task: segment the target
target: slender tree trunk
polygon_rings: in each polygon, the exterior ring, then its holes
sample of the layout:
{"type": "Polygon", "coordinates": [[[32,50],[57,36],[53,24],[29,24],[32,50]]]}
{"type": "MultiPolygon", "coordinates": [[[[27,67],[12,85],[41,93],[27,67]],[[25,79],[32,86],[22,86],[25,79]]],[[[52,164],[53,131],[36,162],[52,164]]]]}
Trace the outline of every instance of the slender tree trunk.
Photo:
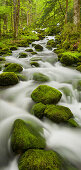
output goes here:
{"type": "Polygon", "coordinates": [[[14,38],[16,38],[18,34],[18,28],[19,22],[19,18],[20,4],[20,0],[16,1],[18,0],[13,0],[14,8],[13,14],[14,22],[14,38]]]}
{"type": "Polygon", "coordinates": [[[68,0],[66,0],[66,8],[65,19],[65,24],[67,24],[67,18],[68,6],[68,0]]]}
{"type": "Polygon", "coordinates": [[[1,16],[0,18],[0,38],[1,36],[1,16]]]}
{"type": "Polygon", "coordinates": [[[29,24],[29,11],[27,11],[27,27],[29,24]]]}
{"type": "Polygon", "coordinates": [[[77,27],[80,26],[80,0],[74,0],[74,23],[77,27]]]}
{"type": "Polygon", "coordinates": [[[5,15],[3,19],[4,21],[3,29],[3,33],[6,33],[7,29],[7,15],[5,15]]]}

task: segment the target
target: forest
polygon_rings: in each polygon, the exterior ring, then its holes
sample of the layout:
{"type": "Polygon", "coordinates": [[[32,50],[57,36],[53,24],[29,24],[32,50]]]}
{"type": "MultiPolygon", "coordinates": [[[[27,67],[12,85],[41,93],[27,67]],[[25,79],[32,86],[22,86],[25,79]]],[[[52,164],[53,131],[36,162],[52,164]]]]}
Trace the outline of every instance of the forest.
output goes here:
{"type": "Polygon", "coordinates": [[[0,170],[81,170],[81,0],[3,0],[5,1],[0,0],[0,170]]]}

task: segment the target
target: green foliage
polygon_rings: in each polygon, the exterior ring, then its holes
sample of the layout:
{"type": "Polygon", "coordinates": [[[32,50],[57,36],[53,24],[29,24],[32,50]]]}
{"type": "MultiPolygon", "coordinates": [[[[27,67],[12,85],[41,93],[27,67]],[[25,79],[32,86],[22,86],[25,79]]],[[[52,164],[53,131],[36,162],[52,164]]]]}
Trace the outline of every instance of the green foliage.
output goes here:
{"type": "Polygon", "coordinates": [[[7,73],[9,72],[5,72],[5,73],[0,74],[0,86],[4,86],[13,85],[17,84],[19,81],[15,73],[11,72],[7,73]]]}
{"type": "Polygon", "coordinates": [[[44,136],[43,138],[39,132],[39,126],[36,126],[36,128],[33,124],[33,122],[29,122],[31,123],[27,122],[27,123],[20,119],[17,119],[14,123],[12,132],[11,141],[12,150],[16,153],[21,153],[29,149],[34,148],[32,149],[36,148],[34,149],[38,148],[40,149],[45,148],[45,141],[44,136]]]}
{"type": "Polygon", "coordinates": [[[58,103],[61,98],[62,95],[61,92],[54,88],[46,85],[39,85],[32,93],[31,95],[32,99],[36,102],[41,102],[45,104],[50,104],[54,103],[54,104],[58,103]]]}

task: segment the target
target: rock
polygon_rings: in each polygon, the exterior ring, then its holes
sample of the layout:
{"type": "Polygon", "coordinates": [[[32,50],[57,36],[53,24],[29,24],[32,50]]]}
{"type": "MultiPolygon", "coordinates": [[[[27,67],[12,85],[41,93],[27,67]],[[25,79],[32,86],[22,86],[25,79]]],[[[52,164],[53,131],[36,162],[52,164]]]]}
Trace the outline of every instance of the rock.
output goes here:
{"type": "Polygon", "coordinates": [[[31,66],[39,67],[39,63],[35,61],[32,61],[30,62],[31,66]]]}
{"type": "Polygon", "coordinates": [[[34,126],[33,122],[24,122],[24,121],[20,119],[16,119],[18,120],[15,120],[13,127],[11,139],[11,144],[13,152],[17,153],[21,153],[29,149],[35,148],[36,149],[41,149],[45,148],[45,141],[44,137],[39,133],[42,132],[42,128],[39,128],[39,126],[35,124],[34,126]]]}
{"type": "Polygon", "coordinates": [[[19,165],[18,163],[19,170],[58,170],[62,169],[62,161],[61,159],[56,152],[49,150],[50,151],[42,150],[35,149],[31,149],[29,150],[22,155],[19,160],[19,165]]]}
{"type": "Polygon", "coordinates": [[[81,91],[81,81],[80,79],[77,83],[77,87],[78,91],[81,91]]]}
{"type": "Polygon", "coordinates": [[[3,71],[4,72],[17,72],[18,73],[22,71],[23,69],[21,65],[19,64],[14,63],[10,63],[3,71]]]}
{"type": "Polygon", "coordinates": [[[11,50],[13,51],[19,49],[15,46],[11,46],[10,49],[11,50]]]}
{"type": "Polygon", "coordinates": [[[58,103],[61,98],[62,94],[61,92],[54,88],[47,85],[39,85],[32,93],[31,95],[32,99],[36,102],[41,102],[45,104],[54,104],[58,103]]]}
{"type": "Polygon", "coordinates": [[[27,81],[27,77],[24,75],[20,74],[16,74],[19,80],[23,81],[27,81]]]}
{"type": "Polygon", "coordinates": [[[0,86],[4,86],[13,85],[17,84],[19,81],[15,73],[11,72],[7,73],[9,72],[5,72],[5,73],[0,74],[0,86]]]}
{"type": "Polygon", "coordinates": [[[43,51],[43,47],[40,45],[39,44],[35,45],[36,52],[37,51],[43,51]]]}
{"type": "Polygon", "coordinates": [[[29,60],[32,61],[39,61],[43,59],[39,57],[38,57],[33,57],[29,60]]]}
{"type": "Polygon", "coordinates": [[[78,66],[77,66],[76,70],[81,72],[81,65],[80,65],[78,66]]]}
{"type": "Polygon", "coordinates": [[[5,55],[3,54],[8,55],[9,55],[13,52],[8,48],[3,48],[1,49],[0,50],[0,55],[5,55]]]}
{"type": "Polygon", "coordinates": [[[52,39],[48,41],[47,44],[48,45],[50,45],[52,47],[56,47],[56,41],[55,43],[54,39],[52,39]]]}
{"type": "Polygon", "coordinates": [[[70,109],[67,107],[62,106],[58,105],[47,105],[47,106],[44,112],[44,116],[45,116],[51,120],[57,123],[67,122],[69,118],[70,119],[72,116],[73,118],[73,115],[70,109]]]}
{"type": "Polygon", "coordinates": [[[33,49],[27,49],[24,51],[29,52],[33,52],[33,49]]]}
{"type": "Polygon", "coordinates": [[[37,44],[34,43],[32,43],[32,47],[33,47],[37,44]]]}
{"type": "Polygon", "coordinates": [[[32,55],[36,55],[37,53],[38,52],[33,52],[35,51],[31,52],[32,55]]]}
{"type": "Polygon", "coordinates": [[[28,55],[25,53],[19,53],[19,58],[26,58],[28,55]]]}
{"type": "Polygon", "coordinates": [[[41,82],[45,82],[49,81],[49,77],[41,73],[34,73],[33,76],[33,80],[41,82]]]}
{"type": "Polygon", "coordinates": [[[61,58],[60,61],[62,63],[66,65],[67,66],[71,66],[69,65],[75,64],[79,61],[78,57],[74,56],[76,55],[72,53],[72,55],[70,52],[66,52],[64,53],[63,53],[61,58]]]}
{"type": "Polygon", "coordinates": [[[0,57],[0,61],[6,61],[6,59],[4,57],[0,57]]]}
{"type": "Polygon", "coordinates": [[[52,50],[52,49],[51,45],[46,45],[46,48],[50,50],[52,50]]]}
{"type": "Polygon", "coordinates": [[[68,125],[72,127],[80,127],[78,123],[72,118],[71,117],[68,121],[68,125]]]}
{"type": "Polygon", "coordinates": [[[44,111],[46,107],[47,106],[41,103],[39,103],[35,104],[32,108],[31,113],[40,119],[42,119],[44,116],[44,111]]]}

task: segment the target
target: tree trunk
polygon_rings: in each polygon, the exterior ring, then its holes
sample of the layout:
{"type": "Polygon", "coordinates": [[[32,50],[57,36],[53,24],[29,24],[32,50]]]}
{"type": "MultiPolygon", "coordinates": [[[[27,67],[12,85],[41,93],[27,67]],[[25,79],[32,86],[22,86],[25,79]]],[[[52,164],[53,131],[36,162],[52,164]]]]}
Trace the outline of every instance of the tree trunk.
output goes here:
{"type": "Polygon", "coordinates": [[[0,38],[1,36],[1,16],[0,18],[0,38]]]}
{"type": "Polygon", "coordinates": [[[74,0],[74,23],[77,27],[80,26],[80,0],[74,0]]]}
{"type": "Polygon", "coordinates": [[[68,6],[68,0],[66,0],[66,8],[65,19],[65,24],[67,24],[67,18],[68,6]]]}
{"type": "Polygon", "coordinates": [[[13,0],[14,8],[13,14],[14,22],[14,38],[16,38],[18,34],[18,28],[19,22],[19,18],[20,4],[20,0],[13,0]]]}

